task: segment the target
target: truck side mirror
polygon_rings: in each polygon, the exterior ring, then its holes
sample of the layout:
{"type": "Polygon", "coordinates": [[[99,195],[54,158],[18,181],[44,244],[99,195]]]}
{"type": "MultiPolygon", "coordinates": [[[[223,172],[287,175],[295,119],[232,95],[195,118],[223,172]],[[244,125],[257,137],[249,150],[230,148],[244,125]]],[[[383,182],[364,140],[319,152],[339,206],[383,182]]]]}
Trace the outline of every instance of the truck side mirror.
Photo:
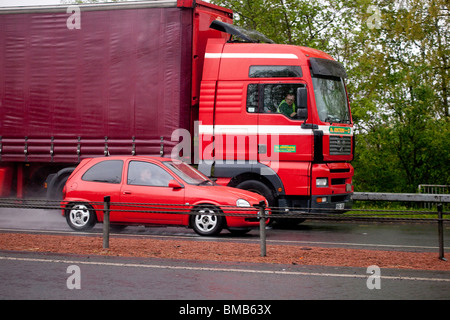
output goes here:
{"type": "Polygon", "coordinates": [[[297,88],[297,119],[305,120],[308,118],[307,101],[307,88],[305,87],[301,87],[297,88]]]}

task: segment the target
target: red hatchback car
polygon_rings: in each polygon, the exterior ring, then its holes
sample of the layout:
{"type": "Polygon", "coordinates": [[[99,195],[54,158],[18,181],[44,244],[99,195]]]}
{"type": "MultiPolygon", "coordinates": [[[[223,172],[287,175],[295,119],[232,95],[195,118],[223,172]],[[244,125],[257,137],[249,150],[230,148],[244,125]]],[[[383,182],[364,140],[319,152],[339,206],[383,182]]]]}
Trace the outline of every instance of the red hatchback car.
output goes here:
{"type": "Polygon", "coordinates": [[[235,233],[244,233],[259,225],[256,215],[258,211],[253,206],[267,200],[262,195],[234,188],[215,185],[210,179],[186,163],[164,158],[131,156],[129,157],[108,157],[84,159],[76,168],[68,179],[64,188],[63,212],[70,227],[76,230],[87,230],[93,227],[95,223],[103,221],[103,196],[110,196],[111,201],[110,224],[127,225],[133,224],[142,225],[158,224],[169,225],[181,225],[192,227],[196,233],[206,236],[216,235],[225,228],[235,233]]]}

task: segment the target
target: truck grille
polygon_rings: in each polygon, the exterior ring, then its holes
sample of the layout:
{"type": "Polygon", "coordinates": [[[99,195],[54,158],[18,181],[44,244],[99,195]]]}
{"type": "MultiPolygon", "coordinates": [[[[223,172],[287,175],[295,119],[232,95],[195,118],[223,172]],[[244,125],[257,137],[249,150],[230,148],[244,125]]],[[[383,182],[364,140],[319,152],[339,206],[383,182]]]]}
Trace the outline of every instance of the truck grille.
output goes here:
{"type": "Polygon", "coordinates": [[[330,155],[350,155],[351,153],[351,136],[330,136],[330,143],[329,141],[330,149],[330,155]]]}

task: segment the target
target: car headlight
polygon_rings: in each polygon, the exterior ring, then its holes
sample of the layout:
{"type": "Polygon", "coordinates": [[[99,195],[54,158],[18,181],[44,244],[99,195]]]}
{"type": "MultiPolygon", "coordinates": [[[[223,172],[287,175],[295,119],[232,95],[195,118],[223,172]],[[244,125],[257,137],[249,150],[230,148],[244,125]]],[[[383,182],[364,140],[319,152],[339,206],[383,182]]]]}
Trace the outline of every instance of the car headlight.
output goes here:
{"type": "Polygon", "coordinates": [[[328,179],[326,178],[316,178],[316,187],[327,187],[328,185],[328,179]]]}
{"type": "Polygon", "coordinates": [[[241,207],[251,207],[250,203],[246,200],[242,199],[238,199],[236,202],[236,206],[241,207]]]}

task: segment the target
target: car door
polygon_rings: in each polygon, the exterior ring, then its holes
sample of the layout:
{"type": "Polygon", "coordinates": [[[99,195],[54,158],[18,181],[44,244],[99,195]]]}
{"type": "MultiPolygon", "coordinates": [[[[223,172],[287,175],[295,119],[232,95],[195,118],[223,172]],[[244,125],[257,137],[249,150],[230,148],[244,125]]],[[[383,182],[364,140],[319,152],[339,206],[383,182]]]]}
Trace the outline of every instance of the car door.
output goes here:
{"type": "Polygon", "coordinates": [[[174,224],[180,224],[182,219],[182,215],[176,214],[177,204],[184,205],[184,188],[175,188],[169,187],[169,182],[176,179],[167,169],[157,163],[137,160],[130,160],[126,166],[126,177],[121,190],[121,202],[125,204],[125,214],[127,221],[137,223],[174,224]],[[165,211],[173,212],[175,213],[165,213],[165,211]]]}
{"type": "Polygon", "coordinates": [[[103,202],[105,196],[109,196],[111,203],[110,207],[111,211],[110,218],[110,222],[119,222],[124,220],[123,214],[119,209],[121,208],[117,204],[120,200],[120,194],[124,161],[115,159],[115,160],[106,159],[98,162],[90,167],[73,186],[76,190],[76,196],[81,199],[86,199],[93,205],[95,209],[98,209],[97,213],[100,219],[103,220],[103,202]]]}

